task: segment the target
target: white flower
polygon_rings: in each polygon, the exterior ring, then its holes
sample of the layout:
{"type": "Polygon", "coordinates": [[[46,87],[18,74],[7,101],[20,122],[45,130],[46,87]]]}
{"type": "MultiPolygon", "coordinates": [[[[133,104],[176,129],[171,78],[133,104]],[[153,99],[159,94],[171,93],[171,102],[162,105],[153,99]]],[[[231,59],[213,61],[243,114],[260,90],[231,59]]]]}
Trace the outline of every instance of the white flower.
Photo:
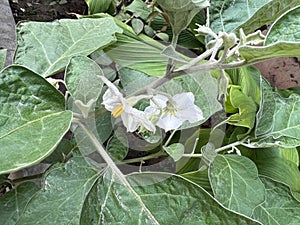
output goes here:
{"type": "Polygon", "coordinates": [[[108,86],[108,90],[104,93],[103,97],[103,101],[102,103],[108,111],[111,111],[114,118],[121,116],[124,125],[127,129],[127,132],[133,132],[141,126],[154,133],[156,129],[153,123],[149,120],[144,112],[134,108],[133,107],[137,102],[145,97],[144,95],[133,97],[128,98],[124,98],[116,86],[103,76],[101,76],[102,81],[108,86]]]}
{"type": "Polygon", "coordinates": [[[194,97],[193,93],[189,92],[187,93],[183,93],[174,95],[171,99],[163,95],[157,95],[153,97],[150,101],[150,105],[145,109],[145,113],[149,116],[148,117],[154,120],[157,119],[156,125],[161,128],[162,128],[166,131],[173,130],[179,128],[185,121],[189,121],[190,123],[194,123],[203,119],[204,119],[203,114],[200,108],[194,104],[194,97]]]}

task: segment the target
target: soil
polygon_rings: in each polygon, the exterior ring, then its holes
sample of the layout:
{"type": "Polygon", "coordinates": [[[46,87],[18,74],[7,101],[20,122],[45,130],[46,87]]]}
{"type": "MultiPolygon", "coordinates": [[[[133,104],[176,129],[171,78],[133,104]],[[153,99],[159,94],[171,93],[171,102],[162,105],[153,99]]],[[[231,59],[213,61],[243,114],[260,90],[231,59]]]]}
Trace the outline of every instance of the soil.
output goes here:
{"type": "Polygon", "coordinates": [[[56,19],[69,18],[76,18],[75,14],[87,14],[87,6],[84,0],[9,0],[13,15],[16,23],[22,20],[41,21],[52,21],[56,19]]]}
{"type": "MultiPolygon", "coordinates": [[[[16,23],[22,20],[41,21],[52,21],[56,19],[69,18],[76,18],[75,14],[87,14],[87,6],[84,0],[9,0],[10,5],[13,13],[14,18],[16,23]]],[[[289,58],[283,58],[275,59],[260,63],[256,65],[262,73],[272,85],[272,86],[277,88],[282,89],[299,86],[300,82],[300,57],[291,57],[289,58]]]]}

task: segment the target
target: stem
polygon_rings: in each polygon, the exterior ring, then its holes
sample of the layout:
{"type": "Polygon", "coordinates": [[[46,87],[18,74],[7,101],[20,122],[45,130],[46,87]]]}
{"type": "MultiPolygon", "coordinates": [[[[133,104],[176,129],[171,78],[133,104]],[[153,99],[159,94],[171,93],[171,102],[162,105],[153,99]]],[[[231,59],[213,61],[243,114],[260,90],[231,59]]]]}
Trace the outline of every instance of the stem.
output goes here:
{"type": "Polygon", "coordinates": [[[202,154],[183,154],[182,157],[186,157],[195,158],[201,158],[202,156],[202,154]]]}
{"type": "Polygon", "coordinates": [[[155,224],[159,225],[158,221],[157,221],[147,207],[146,207],[141,198],[135,191],[127,180],[123,173],[119,169],[103,147],[99,142],[96,137],[83,123],[79,122],[77,124],[81,127],[93,144],[97,151],[116,175],[119,179],[134,196],[141,205],[144,210],[155,224]]]}
{"type": "Polygon", "coordinates": [[[42,177],[43,175],[43,173],[39,174],[37,174],[33,175],[20,178],[15,179],[13,180],[8,181],[13,184],[20,183],[26,181],[38,179],[42,177]]]}
{"type": "Polygon", "coordinates": [[[160,151],[159,150],[158,152],[145,156],[137,158],[130,159],[124,160],[119,164],[127,164],[140,162],[148,160],[155,158],[157,158],[163,156],[167,156],[164,152],[160,151]]]}

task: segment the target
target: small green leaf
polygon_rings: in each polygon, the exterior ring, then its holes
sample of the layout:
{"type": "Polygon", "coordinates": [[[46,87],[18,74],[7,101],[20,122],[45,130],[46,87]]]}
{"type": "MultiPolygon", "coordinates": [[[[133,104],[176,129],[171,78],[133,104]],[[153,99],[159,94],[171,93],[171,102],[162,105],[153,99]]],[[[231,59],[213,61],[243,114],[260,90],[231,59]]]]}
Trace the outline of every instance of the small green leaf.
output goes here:
{"type": "Polygon", "coordinates": [[[7,49],[0,49],[0,72],[2,70],[4,66],[6,61],[7,49]]]}
{"type": "Polygon", "coordinates": [[[300,203],[295,200],[291,195],[288,189],[285,185],[275,182],[270,179],[265,178],[261,177],[261,179],[265,186],[266,193],[266,197],[265,201],[254,210],[252,217],[260,222],[265,225],[294,225],[299,224],[300,218],[300,213],[299,215],[300,207],[300,203]]]}
{"type": "Polygon", "coordinates": [[[203,9],[209,6],[209,1],[205,0],[179,0],[175,1],[161,0],[157,0],[158,4],[165,10],[168,15],[170,22],[172,26],[173,34],[175,35],[179,35],[181,31],[185,29],[190,23],[195,15],[203,9]]]}
{"type": "Polygon", "coordinates": [[[17,35],[18,45],[16,50],[14,59],[16,63],[27,67],[44,77],[47,77],[64,69],[72,56],[79,55],[88,55],[100,48],[105,47],[115,41],[116,41],[114,34],[123,32],[118,26],[117,26],[112,18],[102,18],[98,19],[86,19],[74,20],[64,19],[51,22],[22,22],[17,25],[17,35]]]}
{"type": "Polygon", "coordinates": [[[1,127],[0,132],[0,165],[0,173],[7,173],[21,169],[37,163],[41,161],[49,155],[55,148],[69,128],[73,114],[69,111],[65,111],[65,103],[64,96],[43,78],[29,70],[20,66],[11,66],[0,72],[0,123],[1,127]]]}
{"type": "Polygon", "coordinates": [[[19,218],[22,214],[24,209],[28,203],[30,199],[34,196],[39,189],[37,185],[31,182],[25,182],[27,183],[23,183],[10,191],[0,198],[0,224],[5,225],[15,225],[19,219],[19,218]]]}
{"type": "Polygon", "coordinates": [[[179,160],[183,156],[184,152],[184,145],[180,143],[176,143],[172,144],[166,147],[164,147],[164,150],[173,158],[175,162],[179,160]]]}
{"type": "Polygon", "coordinates": [[[83,56],[76,56],[72,58],[67,66],[65,74],[65,80],[67,88],[70,93],[75,100],[80,100],[83,104],[87,104],[93,99],[95,103],[101,92],[103,85],[102,79],[99,77],[104,75],[100,67],[92,60],[87,57],[83,56]]]}
{"type": "Polygon", "coordinates": [[[135,33],[138,34],[139,34],[143,31],[144,25],[143,21],[137,18],[133,18],[131,22],[132,23],[132,27],[135,33]]]}
{"type": "Polygon", "coordinates": [[[33,197],[26,207],[16,224],[19,225],[31,225],[36,224],[53,225],[53,221],[56,224],[79,224],[80,219],[86,197],[97,180],[98,176],[98,172],[91,167],[90,168],[82,157],[74,157],[65,164],[58,164],[50,169],[45,176],[44,185],[40,191],[33,197]]]}
{"type": "Polygon", "coordinates": [[[230,209],[243,214],[244,215],[251,216],[254,208],[263,202],[265,198],[265,192],[263,183],[259,180],[257,169],[255,165],[252,161],[245,157],[236,155],[218,155],[213,162],[209,168],[209,176],[213,192],[214,192],[214,197],[219,201],[226,207],[230,209]]]}
{"type": "Polygon", "coordinates": [[[121,136],[119,133],[118,137],[114,136],[110,139],[109,140],[107,146],[107,151],[112,158],[118,161],[119,161],[123,160],[126,156],[128,152],[128,145],[127,137],[121,136]],[[121,139],[123,140],[120,140],[121,139]]]}

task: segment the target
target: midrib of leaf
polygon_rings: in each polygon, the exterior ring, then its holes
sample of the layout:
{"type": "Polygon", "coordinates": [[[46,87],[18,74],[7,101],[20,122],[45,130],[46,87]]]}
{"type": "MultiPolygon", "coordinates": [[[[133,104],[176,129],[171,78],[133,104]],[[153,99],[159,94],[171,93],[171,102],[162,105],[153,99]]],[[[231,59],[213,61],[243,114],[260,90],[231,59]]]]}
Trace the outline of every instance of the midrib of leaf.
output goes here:
{"type": "Polygon", "coordinates": [[[90,139],[101,156],[118,178],[121,183],[131,192],[139,203],[142,208],[146,213],[151,220],[153,222],[158,225],[159,225],[159,223],[154,216],[146,206],[139,195],[138,195],[127,180],[123,173],[120,170],[116,165],[102,146],[98,141],[94,134],[84,125],[78,121],[78,125],[83,129],[86,134],[90,139]]]}
{"type": "Polygon", "coordinates": [[[58,115],[64,112],[65,111],[61,111],[61,112],[52,113],[48,115],[41,117],[37,119],[33,120],[21,125],[5,134],[0,137],[0,139],[4,138],[9,135],[25,127],[38,122],[41,122],[42,126],[44,125],[43,120],[53,116],[58,115]]]}

